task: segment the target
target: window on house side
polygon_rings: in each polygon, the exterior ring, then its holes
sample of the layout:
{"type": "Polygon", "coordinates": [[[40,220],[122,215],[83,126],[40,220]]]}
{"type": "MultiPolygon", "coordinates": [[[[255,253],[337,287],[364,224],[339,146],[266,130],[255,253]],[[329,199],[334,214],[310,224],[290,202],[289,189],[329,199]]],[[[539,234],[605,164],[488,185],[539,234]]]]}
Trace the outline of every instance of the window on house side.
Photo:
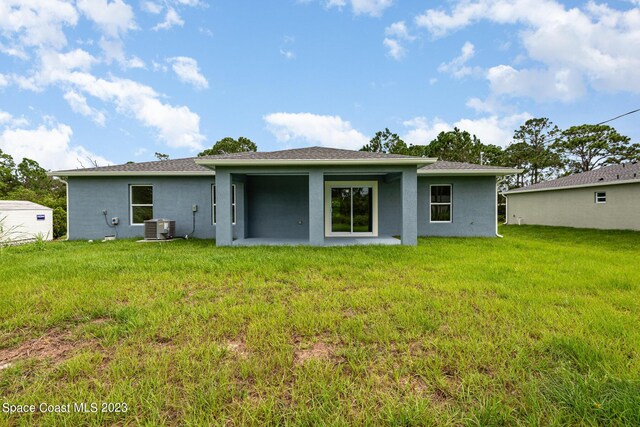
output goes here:
{"type": "Polygon", "coordinates": [[[153,186],[149,185],[130,185],[130,225],[144,225],[144,220],[149,220],[153,218],[153,186]]]}
{"type": "Polygon", "coordinates": [[[445,185],[430,185],[430,222],[435,223],[448,223],[452,222],[452,186],[449,184],[445,185]]]}
{"type": "Polygon", "coordinates": [[[606,203],[606,192],[595,192],[595,203],[599,204],[600,203],[606,203]]]}
{"type": "MultiPolygon", "coordinates": [[[[212,224],[216,225],[216,186],[214,183],[212,186],[212,224]]],[[[232,223],[236,225],[236,185],[232,185],[232,223]]]]}

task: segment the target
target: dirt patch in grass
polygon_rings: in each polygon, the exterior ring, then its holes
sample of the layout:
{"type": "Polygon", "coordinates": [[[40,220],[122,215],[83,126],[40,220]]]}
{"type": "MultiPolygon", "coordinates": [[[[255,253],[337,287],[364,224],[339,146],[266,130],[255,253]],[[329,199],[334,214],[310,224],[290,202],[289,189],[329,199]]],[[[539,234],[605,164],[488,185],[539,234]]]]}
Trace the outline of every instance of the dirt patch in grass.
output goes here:
{"type": "Polygon", "coordinates": [[[314,343],[312,347],[304,349],[298,349],[294,351],[294,356],[293,360],[295,365],[300,365],[304,363],[309,360],[326,360],[330,359],[334,355],[334,351],[333,347],[323,342],[319,341],[314,343]]]}
{"type": "Polygon", "coordinates": [[[417,376],[407,376],[400,378],[400,382],[401,386],[410,390],[414,394],[421,395],[425,394],[428,388],[426,384],[423,379],[417,376]]]}
{"type": "Polygon", "coordinates": [[[48,359],[55,363],[58,363],[66,359],[73,349],[78,348],[78,343],[70,339],[71,333],[67,331],[59,331],[56,330],[48,332],[39,338],[27,341],[18,346],[13,348],[0,350],[0,370],[7,368],[17,361],[31,358],[43,360],[48,359]]]}
{"type": "MultiPolygon", "coordinates": [[[[72,331],[53,328],[48,331],[38,338],[25,341],[16,347],[0,349],[0,371],[9,367],[21,360],[31,359],[42,360],[49,360],[55,364],[57,364],[69,358],[74,351],[92,345],[94,340],[89,340],[77,341],[72,338],[72,331]]],[[[112,319],[107,317],[93,318],[87,323],[98,325],[111,321],[112,319]]]]}
{"type": "Polygon", "coordinates": [[[248,352],[246,346],[244,342],[240,340],[232,340],[227,342],[225,346],[226,350],[234,354],[243,359],[246,359],[248,356],[248,352]]]}

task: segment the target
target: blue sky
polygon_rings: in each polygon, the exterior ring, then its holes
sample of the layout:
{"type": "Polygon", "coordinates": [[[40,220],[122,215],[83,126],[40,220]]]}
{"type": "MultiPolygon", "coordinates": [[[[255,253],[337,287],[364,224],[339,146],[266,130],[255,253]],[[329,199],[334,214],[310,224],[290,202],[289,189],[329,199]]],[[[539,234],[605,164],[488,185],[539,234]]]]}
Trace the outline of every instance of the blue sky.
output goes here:
{"type": "MultiPolygon", "coordinates": [[[[225,136],[251,138],[262,151],[314,145],[357,149],[386,126],[412,144],[426,144],[441,131],[457,126],[476,134],[483,142],[506,146],[516,128],[530,117],[548,117],[563,129],[575,124],[598,122],[640,107],[640,0],[622,0],[605,3],[544,0],[466,0],[462,1],[344,0],[221,1],[187,0],[108,1],[104,0],[1,0],[0,5],[0,148],[17,158],[31,157],[49,169],[89,167],[89,157],[101,164],[153,160],[156,150],[174,158],[191,156],[225,136]]],[[[640,143],[639,115],[612,122],[618,130],[640,143]]]]}

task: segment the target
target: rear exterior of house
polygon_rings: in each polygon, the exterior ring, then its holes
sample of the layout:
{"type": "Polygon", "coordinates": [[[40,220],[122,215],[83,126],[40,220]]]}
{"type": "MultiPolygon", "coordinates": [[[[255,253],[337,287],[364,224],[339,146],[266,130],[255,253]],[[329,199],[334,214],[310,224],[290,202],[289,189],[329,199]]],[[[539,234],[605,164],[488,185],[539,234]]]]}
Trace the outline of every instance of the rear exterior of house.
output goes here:
{"type": "Polygon", "coordinates": [[[16,243],[33,241],[39,238],[46,240],[53,240],[53,209],[28,201],[18,201],[0,200],[0,243],[16,243]]]}
{"type": "Polygon", "coordinates": [[[640,230],[640,165],[636,163],[627,163],[620,165],[612,165],[595,170],[512,190],[506,193],[507,201],[507,224],[528,224],[582,228],[640,230]]]}
{"type": "Polygon", "coordinates": [[[313,147],[273,152],[245,153],[124,165],[52,173],[68,181],[68,235],[70,239],[95,239],[114,234],[121,238],[142,236],[144,219],[166,218],[176,220],[176,235],[216,239],[217,245],[288,244],[330,245],[340,243],[397,243],[415,245],[419,236],[496,236],[496,177],[515,172],[511,169],[449,162],[438,162],[434,159],[313,147]],[[111,224],[114,217],[119,219],[117,227],[111,224]]]}

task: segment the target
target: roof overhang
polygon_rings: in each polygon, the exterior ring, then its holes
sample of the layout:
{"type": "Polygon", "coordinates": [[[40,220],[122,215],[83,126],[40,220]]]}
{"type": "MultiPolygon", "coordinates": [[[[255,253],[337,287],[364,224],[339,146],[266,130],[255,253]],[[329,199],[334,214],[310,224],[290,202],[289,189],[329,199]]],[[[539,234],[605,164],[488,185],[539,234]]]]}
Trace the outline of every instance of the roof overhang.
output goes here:
{"type": "Polygon", "coordinates": [[[377,159],[275,159],[196,159],[195,163],[214,170],[217,166],[224,167],[250,166],[255,167],[270,166],[268,167],[279,166],[363,166],[388,165],[413,165],[420,167],[437,162],[437,158],[381,158],[377,159]]]}
{"type": "Polygon", "coordinates": [[[214,176],[216,173],[210,170],[204,171],[84,171],[80,169],[76,171],[66,171],[48,172],[47,175],[53,177],[66,177],[83,176],[81,177],[94,176],[98,177],[101,176],[180,176],[214,176]]]}
{"type": "Polygon", "coordinates": [[[632,179],[628,180],[604,181],[594,183],[584,184],[565,186],[548,188],[544,188],[524,190],[517,191],[513,190],[502,193],[502,194],[507,195],[511,195],[529,193],[535,192],[554,191],[573,189],[579,188],[598,187],[616,185],[627,184],[640,183],[640,179],[632,179]]]}
{"type": "Polygon", "coordinates": [[[503,176],[522,173],[524,169],[504,169],[470,169],[466,170],[462,169],[433,169],[419,170],[418,175],[450,176],[503,176]]]}

